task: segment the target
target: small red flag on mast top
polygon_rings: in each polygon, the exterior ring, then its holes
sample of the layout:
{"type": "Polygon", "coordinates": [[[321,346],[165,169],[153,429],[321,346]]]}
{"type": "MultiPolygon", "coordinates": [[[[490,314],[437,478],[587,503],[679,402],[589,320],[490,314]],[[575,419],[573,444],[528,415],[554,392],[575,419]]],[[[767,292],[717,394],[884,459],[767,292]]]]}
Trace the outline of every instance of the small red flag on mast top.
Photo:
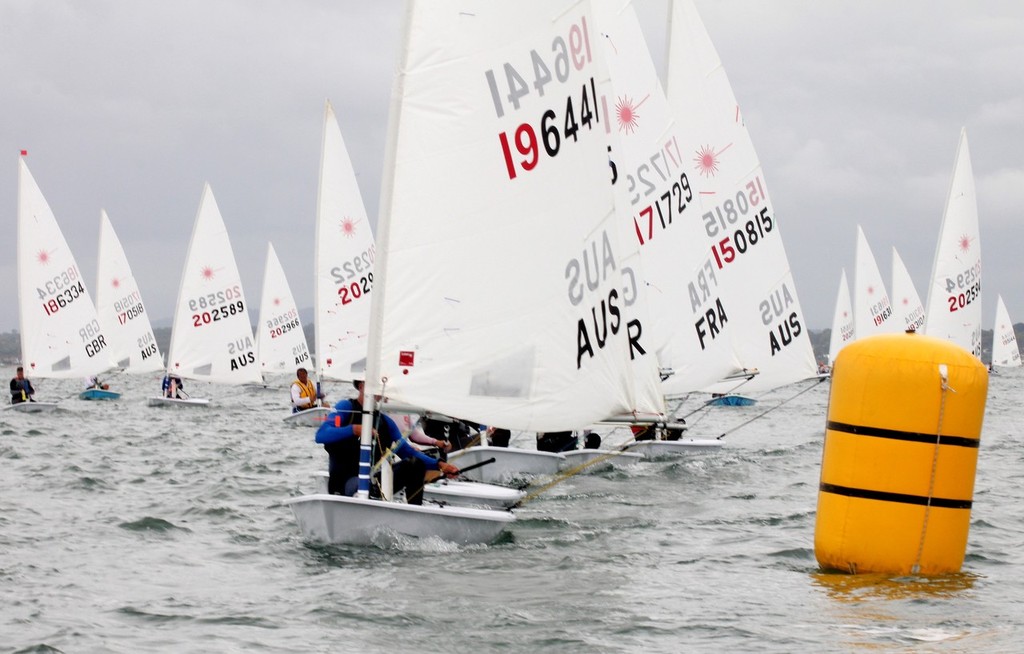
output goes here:
{"type": "Polygon", "coordinates": [[[27,150],[24,150],[24,149],[20,151],[20,155],[23,156],[27,156],[27,150]]]}

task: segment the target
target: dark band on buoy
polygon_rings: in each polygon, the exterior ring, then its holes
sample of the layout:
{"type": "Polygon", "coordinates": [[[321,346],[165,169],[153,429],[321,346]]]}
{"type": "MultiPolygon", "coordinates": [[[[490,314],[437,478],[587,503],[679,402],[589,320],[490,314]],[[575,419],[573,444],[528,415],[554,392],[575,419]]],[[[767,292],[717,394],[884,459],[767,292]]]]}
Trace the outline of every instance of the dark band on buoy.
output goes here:
{"type": "MultiPolygon", "coordinates": [[[[881,438],[931,444],[936,444],[936,434],[909,432],[855,425],[832,421],[827,421],[826,429],[834,431],[881,438]]],[[[979,439],[945,435],[941,435],[938,441],[940,445],[946,445],[973,448],[979,448],[979,439]]]]}
{"type": "Polygon", "coordinates": [[[971,509],[973,500],[963,500],[922,496],[878,491],[840,486],[827,483],[821,483],[819,489],[824,492],[850,497],[898,503],[954,509],[971,509]]]}

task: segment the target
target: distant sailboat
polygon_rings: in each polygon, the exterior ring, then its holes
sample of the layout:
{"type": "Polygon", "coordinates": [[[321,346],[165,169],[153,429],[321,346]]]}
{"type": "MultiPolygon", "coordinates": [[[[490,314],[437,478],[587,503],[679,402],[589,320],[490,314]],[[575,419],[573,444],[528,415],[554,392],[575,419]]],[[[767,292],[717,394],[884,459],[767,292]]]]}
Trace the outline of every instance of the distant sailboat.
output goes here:
{"type": "Polygon", "coordinates": [[[992,365],[998,367],[1019,367],[1023,364],[1013,324],[1002,298],[998,294],[996,316],[993,332],[992,359],[992,365]]]}
{"type": "Polygon", "coordinates": [[[842,269],[833,319],[828,354],[828,365],[833,366],[838,354],[843,347],[854,340],[856,336],[854,322],[854,314],[845,269],[842,269]]]}
{"type": "MultiPolygon", "coordinates": [[[[19,158],[17,243],[18,287],[22,362],[26,377],[59,378],[82,378],[102,373],[114,367],[110,355],[109,340],[99,321],[96,310],[82,275],[51,210],[29,170],[24,158],[19,158]]],[[[51,411],[57,404],[48,402],[24,401],[5,407],[24,412],[51,411]]]]}
{"type": "Polygon", "coordinates": [[[953,175],[940,229],[929,287],[925,327],[925,334],[956,343],[981,358],[982,300],[982,274],[979,224],[974,182],[965,128],[961,132],[953,175]]]}
{"type": "MultiPolygon", "coordinates": [[[[259,315],[256,330],[256,345],[261,376],[278,373],[294,374],[298,368],[311,366],[311,356],[297,307],[281,263],[272,244],[268,242],[259,315]]],[[[305,410],[289,413],[284,419],[291,423],[318,425],[329,410],[323,407],[313,407],[305,410]]]]}
{"type": "MultiPolygon", "coordinates": [[[[204,187],[187,254],[176,306],[167,365],[168,377],[174,376],[223,384],[261,383],[253,333],[239,273],[226,228],[209,185],[204,187]]],[[[149,398],[149,405],[206,405],[210,400],[198,398],[180,398],[162,396],[149,398]]]]}
{"type": "Polygon", "coordinates": [[[857,226],[857,241],[855,255],[855,268],[853,300],[856,339],[861,339],[875,334],[893,333],[898,331],[890,299],[885,287],[880,271],[861,227],[857,226]]]}
{"type": "Polygon", "coordinates": [[[895,247],[892,250],[892,300],[894,308],[896,326],[906,331],[923,332],[925,317],[924,307],[908,272],[895,247]]]}
{"type": "Polygon", "coordinates": [[[294,373],[297,367],[309,365],[311,357],[302,327],[297,307],[281,263],[272,244],[268,243],[263,279],[261,300],[256,338],[259,366],[262,374],[277,373],[294,373]]]}
{"type": "Polygon", "coordinates": [[[352,164],[332,106],[328,100],[325,104],[318,192],[314,258],[315,344],[318,379],[348,381],[364,378],[371,298],[374,285],[374,271],[376,247],[352,164]]]}
{"type": "MultiPolygon", "coordinates": [[[[100,322],[110,339],[111,355],[118,367],[130,374],[152,373],[163,369],[163,362],[140,290],[120,241],[106,212],[101,212],[96,294],[96,304],[100,322]]],[[[82,392],[98,394],[111,392],[97,389],[82,392]]]]}

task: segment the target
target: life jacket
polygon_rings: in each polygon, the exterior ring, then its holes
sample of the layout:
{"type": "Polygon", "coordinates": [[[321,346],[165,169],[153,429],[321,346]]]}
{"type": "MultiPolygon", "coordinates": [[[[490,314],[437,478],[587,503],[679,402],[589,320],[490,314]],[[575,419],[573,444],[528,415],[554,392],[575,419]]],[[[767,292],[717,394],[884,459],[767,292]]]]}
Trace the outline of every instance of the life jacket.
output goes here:
{"type": "Polygon", "coordinates": [[[307,407],[302,408],[306,408],[314,406],[316,398],[316,391],[314,383],[307,379],[305,384],[298,380],[293,381],[293,386],[296,385],[300,388],[300,397],[309,399],[310,400],[307,407]]]}

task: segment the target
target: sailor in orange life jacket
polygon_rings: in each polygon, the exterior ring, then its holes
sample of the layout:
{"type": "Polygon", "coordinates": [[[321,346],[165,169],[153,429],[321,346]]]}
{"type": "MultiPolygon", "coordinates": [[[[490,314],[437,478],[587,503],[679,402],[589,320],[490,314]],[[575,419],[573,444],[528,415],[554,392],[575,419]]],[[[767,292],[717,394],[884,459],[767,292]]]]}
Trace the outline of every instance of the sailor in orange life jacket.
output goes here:
{"type": "Polygon", "coordinates": [[[290,393],[294,413],[317,406],[329,406],[324,399],[325,395],[321,392],[318,392],[313,382],[308,379],[308,370],[300,366],[296,372],[297,380],[292,382],[290,393]]]}
{"type": "MultiPolygon", "coordinates": [[[[358,397],[353,400],[343,400],[335,405],[334,410],[320,426],[315,437],[316,442],[322,444],[330,456],[329,473],[329,493],[353,496],[358,488],[359,448],[364,397],[363,382],[357,380],[352,383],[358,391],[358,397]]],[[[377,428],[373,430],[377,440],[372,458],[374,463],[397,441],[394,453],[403,459],[392,467],[394,492],[405,489],[407,502],[411,504],[421,504],[425,473],[429,470],[437,470],[446,476],[457,476],[460,470],[452,464],[435,459],[411,446],[402,435],[394,421],[386,415],[374,415],[377,428]]]]}

